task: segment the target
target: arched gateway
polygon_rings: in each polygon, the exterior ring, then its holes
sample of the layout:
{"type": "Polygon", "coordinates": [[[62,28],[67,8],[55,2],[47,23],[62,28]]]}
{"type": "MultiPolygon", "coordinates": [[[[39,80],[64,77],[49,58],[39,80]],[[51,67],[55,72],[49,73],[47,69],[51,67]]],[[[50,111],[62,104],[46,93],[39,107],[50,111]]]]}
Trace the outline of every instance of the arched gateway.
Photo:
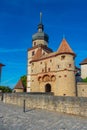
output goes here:
{"type": "Polygon", "coordinates": [[[51,92],[51,85],[49,83],[45,85],[45,92],[51,92]]]}

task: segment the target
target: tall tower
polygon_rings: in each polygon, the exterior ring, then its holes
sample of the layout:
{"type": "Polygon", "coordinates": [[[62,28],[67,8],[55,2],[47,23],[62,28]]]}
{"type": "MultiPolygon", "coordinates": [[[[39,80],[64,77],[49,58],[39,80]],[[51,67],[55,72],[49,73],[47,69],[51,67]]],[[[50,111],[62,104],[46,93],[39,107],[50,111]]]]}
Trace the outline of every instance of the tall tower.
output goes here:
{"type": "Polygon", "coordinates": [[[42,23],[42,13],[40,13],[40,22],[38,26],[38,29],[37,34],[36,32],[33,36],[32,34],[32,48],[28,49],[28,60],[27,75],[27,92],[31,92],[31,88],[33,80],[32,79],[32,75],[33,71],[32,73],[33,70],[32,69],[33,63],[31,63],[32,60],[39,57],[46,52],[43,52],[47,50],[45,49],[49,50],[47,46],[48,46],[48,42],[49,38],[48,36],[44,31],[44,25],[42,23]],[[40,50],[40,55],[37,56],[37,54],[40,50]]]}
{"type": "Polygon", "coordinates": [[[58,57],[57,58],[57,71],[58,69],[57,74],[57,80],[56,87],[56,91],[55,95],[62,96],[76,96],[76,92],[75,77],[75,67],[74,63],[75,53],[74,53],[65,39],[63,39],[61,43],[57,52],[58,57]]]}
{"type": "Polygon", "coordinates": [[[81,78],[83,79],[87,78],[87,58],[85,59],[80,63],[81,67],[81,78]]]}

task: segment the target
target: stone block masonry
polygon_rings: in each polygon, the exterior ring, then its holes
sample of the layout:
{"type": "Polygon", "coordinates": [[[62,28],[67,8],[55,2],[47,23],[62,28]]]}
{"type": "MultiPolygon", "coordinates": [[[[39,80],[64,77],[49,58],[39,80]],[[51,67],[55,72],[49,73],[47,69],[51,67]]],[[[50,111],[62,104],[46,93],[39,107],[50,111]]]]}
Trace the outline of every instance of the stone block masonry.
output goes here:
{"type": "Polygon", "coordinates": [[[47,110],[61,112],[71,114],[82,116],[83,116],[87,117],[87,98],[81,97],[64,97],[60,96],[62,97],[57,96],[42,94],[26,94],[14,93],[10,94],[6,93],[3,98],[4,103],[18,105],[18,106],[22,106],[23,107],[24,98],[25,100],[26,108],[32,108],[45,109],[47,110]]]}

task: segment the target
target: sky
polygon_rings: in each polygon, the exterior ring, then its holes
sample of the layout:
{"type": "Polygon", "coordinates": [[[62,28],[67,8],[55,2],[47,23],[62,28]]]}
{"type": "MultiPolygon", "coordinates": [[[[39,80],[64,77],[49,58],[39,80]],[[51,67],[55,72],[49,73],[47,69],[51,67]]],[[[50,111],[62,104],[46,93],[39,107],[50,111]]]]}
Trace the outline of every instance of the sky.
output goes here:
{"type": "Polygon", "coordinates": [[[14,87],[20,78],[22,76],[27,74],[27,50],[32,47],[32,35],[37,32],[37,25],[38,25],[40,21],[40,17],[39,15],[41,11],[42,13],[42,22],[44,25],[44,30],[49,36],[49,41],[48,46],[54,50],[52,51],[57,51],[58,48],[62,40],[63,36],[64,36],[71,47],[76,54],[77,55],[75,61],[76,66],[80,67],[79,64],[82,61],[86,58],[87,58],[87,0],[30,0],[0,0],[0,63],[6,64],[5,65],[2,69],[1,81],[1,85],[8,86],[12,88],[14,87]]]}

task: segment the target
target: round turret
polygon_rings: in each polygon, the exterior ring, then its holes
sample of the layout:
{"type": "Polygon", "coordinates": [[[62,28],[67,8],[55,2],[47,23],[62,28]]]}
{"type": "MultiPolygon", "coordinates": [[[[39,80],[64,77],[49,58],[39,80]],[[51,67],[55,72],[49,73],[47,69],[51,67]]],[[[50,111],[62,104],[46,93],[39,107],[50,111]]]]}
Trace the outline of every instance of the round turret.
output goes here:
{"type": "Polygon", "coordinates": [[[57,76],[57,84],[56,95],[61,96],[76,96],[76,89],[75,82],[76,84],[75,77],[75,69],[74,60],[75,54],[72,50],[64,38],[58,50],[57,55],[58,53],[57,60],[57,64],[58,62],[57,67],[57,71],[58,69],[57,76]]]}

